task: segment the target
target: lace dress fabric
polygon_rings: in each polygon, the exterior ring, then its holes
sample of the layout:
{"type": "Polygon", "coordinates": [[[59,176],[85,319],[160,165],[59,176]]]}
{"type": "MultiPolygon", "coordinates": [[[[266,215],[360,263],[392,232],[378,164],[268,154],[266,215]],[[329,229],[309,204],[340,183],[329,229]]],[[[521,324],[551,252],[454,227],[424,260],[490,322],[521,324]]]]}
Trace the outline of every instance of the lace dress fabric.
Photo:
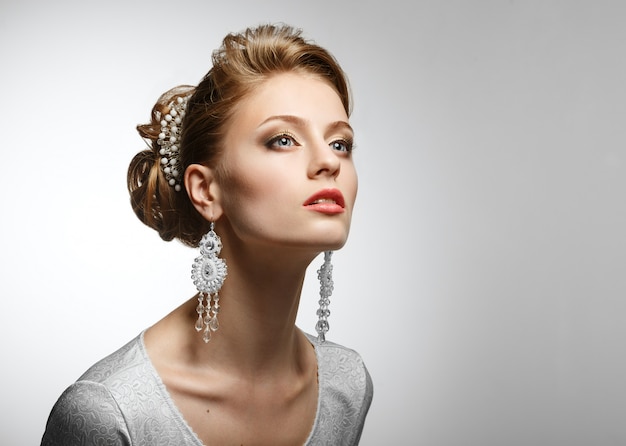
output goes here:
{"type": "MultiPolygon", "coordinates": [[[[128,445],[139,446],[184,445],[205,446],[187,424],[174,403],[148,357],[143,340],[143,332],[119,350],[95,364],[62,394],[51,411],[41,445],[47,446],[98,445],[128,445]]],[[[360,356],[354,351],[329,341],[319,344],[309,335],[315,349],[317,358],[319,387],[318,406],[314,425],[305,446],[329,445],[358,445],[364,423],[373,395],[373,385],[369,374],[360,356]]]]}

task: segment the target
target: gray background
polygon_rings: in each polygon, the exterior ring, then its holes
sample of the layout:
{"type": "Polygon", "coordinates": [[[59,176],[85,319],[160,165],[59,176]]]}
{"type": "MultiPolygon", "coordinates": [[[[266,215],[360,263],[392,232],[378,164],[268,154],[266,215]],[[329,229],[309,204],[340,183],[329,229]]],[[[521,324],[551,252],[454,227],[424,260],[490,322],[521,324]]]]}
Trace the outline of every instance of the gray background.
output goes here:
{"type": "MultiPolygon", "coordinates": [[[[143,146],[133,127],[146,119],[157,95],[178,83],[197,83],[209,67],[210,53],[226,33],[263,22],[284,21],[303,28],[306,35],[332,50],[349,74],[355,95],[356,161],[361,180],[350,243],[335,255],[335,292],[332,298],[330,339],[356,348],[365,358],[375,383],[375,397],[362,439],[362,445],[626,445],[626,359],[623,343],[626,336],[626,2],[614,1],[254,1],[1,2],[0,3],[0,175],[2,191],[0,242],[2,247],[0,337],[2,361],[0,443],[18,445],[38,444],[50,408],[63,389],[93,363],[160,318],[194,292],[188,273],[195,251],[163,242],[132,215],[125,188],[126,165],[143,146]]],[[[312,332],[318,290],[313,273],[306,287],[298,324],[312,332]]]]}

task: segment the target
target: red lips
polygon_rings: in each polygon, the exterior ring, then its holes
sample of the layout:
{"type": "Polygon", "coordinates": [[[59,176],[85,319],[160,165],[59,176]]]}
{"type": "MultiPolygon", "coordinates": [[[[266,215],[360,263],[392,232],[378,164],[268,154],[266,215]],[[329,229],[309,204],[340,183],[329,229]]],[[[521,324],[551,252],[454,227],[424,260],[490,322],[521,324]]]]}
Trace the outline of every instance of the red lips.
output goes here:
{"type": "Polygon", "coordinates": [[[335,214],[344,212],[345,202],[343,195],[338,189],[332,188],[322,189],[307,199],[304,204],[308,209],[327,214],[335,214]]]}

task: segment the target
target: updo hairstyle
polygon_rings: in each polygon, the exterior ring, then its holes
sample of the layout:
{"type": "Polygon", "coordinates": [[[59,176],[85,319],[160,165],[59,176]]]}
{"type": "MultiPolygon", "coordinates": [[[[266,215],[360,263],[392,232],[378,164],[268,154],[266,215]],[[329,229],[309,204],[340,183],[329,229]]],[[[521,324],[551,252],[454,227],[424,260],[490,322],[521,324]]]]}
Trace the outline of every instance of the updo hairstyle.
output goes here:
{"type": "Polygon", "coordinates": [[[169,105],[179,97],[190,96],[182,125],[178,166],[182,183],[184,170],[191,164],[201,164],[215,168],[218,164],[230,118],[236,105],[260,84],[274,74],[289,72],[305,73],[325,79],[337,92],[349,117],[351,110],[351,99],[346,76],[332,55],[321,47],[302,38],[302,31],[286,25],[263,25],[256,28],[250,28],[241,33],[226,35],[220,47],[212,53],[212,67],[197,87],[182,85],[169,90],[160,97],[152,110],[150,123],[136,126],[139,133],[148,143],[149,148],[139,153],[132,159],[128,171],[127,181],[132,208],[142,222],[157,231],[162,239],[168,241],[176,238],[186,245],[196,247],[204,233],[208,232],[210,222],[206,221],[192,204],[184,187],[178,192],[169,183],[161,167],[161,157],[157,141],[161,128],[161,117],[169,112],[169,105]]]}

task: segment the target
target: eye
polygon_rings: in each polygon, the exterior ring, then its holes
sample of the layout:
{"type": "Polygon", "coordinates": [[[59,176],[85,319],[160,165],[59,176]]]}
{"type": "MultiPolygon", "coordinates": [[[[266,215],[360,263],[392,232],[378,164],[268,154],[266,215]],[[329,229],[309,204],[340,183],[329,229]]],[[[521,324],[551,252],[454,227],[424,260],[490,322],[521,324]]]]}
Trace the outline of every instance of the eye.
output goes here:
{"type": "Polygon", "coordinates": [[[350,153],[353,149],[353,142],[350,140],[345,140],[341,139],[343,140],[337,140],[330,143],[330,147],[334,150],[341,152],[343,152],[350,153]]]}
{"type": "Polygon", "coordinates": [[[274,149],[282,149],[299,145],[296,140],[294,136],[286,132],[283,132],[270,138],[265,144],[267,148],[274,149]]]}

